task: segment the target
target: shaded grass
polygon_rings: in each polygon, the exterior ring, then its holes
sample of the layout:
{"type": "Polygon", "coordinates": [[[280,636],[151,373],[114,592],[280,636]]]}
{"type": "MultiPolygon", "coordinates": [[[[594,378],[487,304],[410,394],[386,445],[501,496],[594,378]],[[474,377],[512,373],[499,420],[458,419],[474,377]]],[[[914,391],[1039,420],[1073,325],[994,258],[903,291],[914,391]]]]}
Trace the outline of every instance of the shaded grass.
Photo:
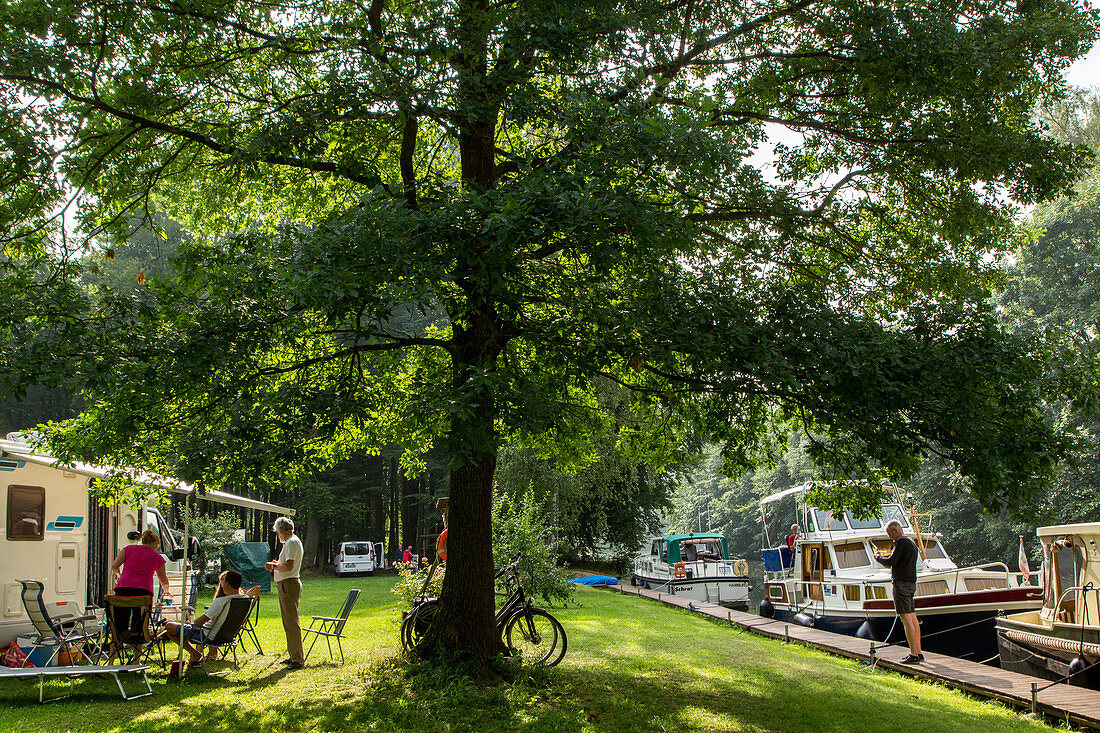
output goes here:
{"type": "Polygon", "coordinates": [[[880,671],[869,672],[854,662],[768,640],[638,598],[582,588],[570,608],[553,610],[569,632],[569,652],[561,666],[551,670],[522,670],[498,685],[480,685],[442,669],[403,662],[397,652],[398,609],[391,578],[307,579],[301,607],[304,615],[334,615],[350,587],[362,588],[363,593],[348,625],[345,666],[330,662],[320,641],[304,671],[288,672],[277,663],[286,650],[274,596],[264,597],[259,632],[268,656],[241,655],[241,667],[219,678],[192,673],[182,685],[164,679],[163,671],[153,675],[154,696],[123,704],[109,680],[88,680],[77,683],[76,699],[38,707],[36,687],[11,680],[0,683],[3,728],[22,731],[256,731],[554,731],[860,731],[1050,731],[1048,727],[993,703],[977,701],[953,690],[880,671]]]}

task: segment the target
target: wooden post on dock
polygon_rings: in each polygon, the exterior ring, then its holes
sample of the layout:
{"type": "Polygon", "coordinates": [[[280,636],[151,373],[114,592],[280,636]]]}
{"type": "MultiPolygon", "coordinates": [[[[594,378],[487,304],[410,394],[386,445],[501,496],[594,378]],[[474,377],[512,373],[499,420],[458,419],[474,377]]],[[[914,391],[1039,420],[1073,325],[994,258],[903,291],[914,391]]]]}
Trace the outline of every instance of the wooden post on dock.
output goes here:
{"type": "Polygon", "coordinates": [[[1033,682],[1031,684],[1031,702],[1030,711],[1032,715],[1036,714],[1037,710],[1037,683],[1033,682]]]}

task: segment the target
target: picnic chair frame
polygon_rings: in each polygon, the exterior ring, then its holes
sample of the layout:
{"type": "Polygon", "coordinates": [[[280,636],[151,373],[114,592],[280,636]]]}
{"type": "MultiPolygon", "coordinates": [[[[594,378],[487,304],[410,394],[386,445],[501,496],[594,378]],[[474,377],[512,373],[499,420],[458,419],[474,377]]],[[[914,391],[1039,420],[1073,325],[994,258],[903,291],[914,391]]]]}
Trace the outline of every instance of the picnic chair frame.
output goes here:
{"type": "Polygon", "coordinates": [[[238,645],[247,653],[247,648],[246,639],[250,639],[255,644],[258,655],[264,656],[255,627],[259,620],[260,586],[257,585],[247,589],[241,589],[241,593],[248,595],[252,600],[252,607],[242,626],[237,639],[238,645]]]}
{"type": "Polygon", "coordinates": [[[159,587],[157,601],[154,605],[153,618],[154,626],[160,625],[168,621],[183,623],[190,623],[196,616],[196,609],[200,579],[199,571],[189,571],[185,574],[174,572],[168,572],[170,589],[172,593],[177,593],[176,583],[178,578],[180,592],[176,597],[180,599],[180,605],[174,605],[170,599],[166,600],[164,595],[165,587],[159,587]]]}
{"type": "Polygon", "coordinates": [[[334,617],[312,616],[312,620],[309,628],[303,629],[303,634],[315,634],[314,638],[305,656],[307,660],[318,639],[324,636],[327,645],[330,658],[334,659],[330,641],[335,638],[337,642],[342,664],[345,663],[341,640],[345,638],[344,629],[350,613],[360,594],[359,588],[350,590],[338,615],[334,617]]]}
{"type": "Polygon", "coordinates": [[[44,584],[36,580],[16,580],[22,585],[21,598],[25,610],[34,627],[37,638],[30,653],[41,647],[54,647],[46,664],[40,666],[48,666],[65,650],[68,659],[67,666],[74,666],[73,651],[87,652],[96,662],[101,654],[98,628],[95,633],[89,632],[85,625],[88,621],[97,621],[96,616],[89,614],[80,616],[66,615],[51,616],[43,600],[44,584]]]}
{"type": "Polygon", "coordinates": [[[119,660],[125,660],[125,647],[132,647],[130,665],[135,664],[133,658],[144,646],[159,647],[162,669],[166,664],[164,656],[163,643],[152,634],[153,596],[127,596],[105,595],[104,600],[108,635],[105,644],[109,649],[108,664],[118,655],[119,660]],[[122,633],[116,625],[114,609],[125,608],[138,609],[140,617],[141,635],[139,640],[132,637],[128,628],[122,633]]]}
{"type": "Polygon", "coordinates": [[[115,681],[123,700],[127,701],[151,695],[153,691],[146,673],[149,665],[107,665],[105,666],[90,666],[34,667],[19,669],[0,667],[0,678],[37,679],[39,683],[39,704],[48,703],[72,697],[76,678],[91,676],[111,676],[115,681]],[[47,678],[67,678],[70,684],[69,694],[50,698],[44,698],[44,685],[47,678]],[[140,675],[148,691],[128,695],[120,679],[120,673],[130,673],[136,676],[140,675]]]}
{"type": "MultiPolygon", "coordinates": [[[[239,666],[236,650],[241,629],[248,619],[255,600],[250,595],[249,599],[237,597],[230,599],[226,617],[215,636],[207,639],[204,632],[202,642],[191,642],[199,651],[201,661],[196,665],[208,674],[212,674],[207,669],[207,650],[213,648],[218,650],[220,658],[225,659],[228,650],[233,652],[234,669],[239,666]]],[[[180,639],[182,645],[184,639],[182,635],[180,639]]]]}

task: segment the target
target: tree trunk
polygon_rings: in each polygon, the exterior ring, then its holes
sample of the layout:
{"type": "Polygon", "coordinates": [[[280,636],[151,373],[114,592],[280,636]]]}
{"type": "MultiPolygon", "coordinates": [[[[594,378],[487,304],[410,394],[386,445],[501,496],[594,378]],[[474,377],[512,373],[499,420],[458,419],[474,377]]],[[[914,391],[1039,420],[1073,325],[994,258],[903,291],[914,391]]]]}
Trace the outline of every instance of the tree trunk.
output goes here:
{"type": "Polygon", "coordinates": [[[452,419],[450,436],[452,455],[462,456],[462,462],[450,472],[448,555],[438,614],[418,649],[422,656],[457,656],[468,660],[477,671],[487,670],[489,660],[504,650],[495,622],[494,573],[491,514],[493,479],[497,462],[494,394],[484,379],[473,380],[473,375],[495,371],[496,362],[505,342],[501,321],[495,312],[484,309],[472,315],[469,330],[455,324],[455,348],[453,356],[453,385],[472,409],[460,412],[452,419]]]}
{"type": "Polygon", "coordinates": [[[302,565],[303,568],[317,567],[319,541],[320,535],[320,520],[315,516],[306,517],[303,549],[304,551],[302,565]]]}
{"type": "Polygon", "coordinates": [[[399,496],[398,478],[400,471],[399,460],[395,457],[390,459],[389,488],[389,540],[388,545],[391,561],[401,561],[403,548],[400,544],[398,518],[399,496]]]}
{"type": "Polygon", "coordinates": [[[402,495],[402,524],[403,544],[413,547],[414,553],[424,555],[424,548],[421,543],[420,528],[420,508],[423,502],[423,473],[419,478],[413,479],[405,478],[402,495]]]}

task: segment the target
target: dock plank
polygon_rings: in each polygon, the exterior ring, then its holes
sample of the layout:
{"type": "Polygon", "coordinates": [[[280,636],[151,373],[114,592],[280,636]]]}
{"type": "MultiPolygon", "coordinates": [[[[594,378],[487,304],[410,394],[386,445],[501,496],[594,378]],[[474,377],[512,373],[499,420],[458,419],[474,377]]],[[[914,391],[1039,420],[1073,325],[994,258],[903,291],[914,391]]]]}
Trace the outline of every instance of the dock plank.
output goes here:
{"type": "MultiPolygon", "coordinates": [[[[1031,709],[1033,684],[1038,691],[1036,698],[1038,712],[1083,726],[1100,729],[1100,692],[1060,683],[1051,685],[1050,681],[950,656],[925,652],[925,662],[919,665],[902,665],[899,660],[909,652],[904,646],[889,646],[875,649],[875,666],[917,678],[935,681],[976,695],[995,699],[1018,708],[1031,709]]],[[[621,584],[609,587],[614,591],[659,601],[666,605],[698,613],[764,637],[798,643],[841,656],[868,662],[872,644],[866,640],[732,610],[713,604],[694,601],[674,595],[621,584]]]]}

